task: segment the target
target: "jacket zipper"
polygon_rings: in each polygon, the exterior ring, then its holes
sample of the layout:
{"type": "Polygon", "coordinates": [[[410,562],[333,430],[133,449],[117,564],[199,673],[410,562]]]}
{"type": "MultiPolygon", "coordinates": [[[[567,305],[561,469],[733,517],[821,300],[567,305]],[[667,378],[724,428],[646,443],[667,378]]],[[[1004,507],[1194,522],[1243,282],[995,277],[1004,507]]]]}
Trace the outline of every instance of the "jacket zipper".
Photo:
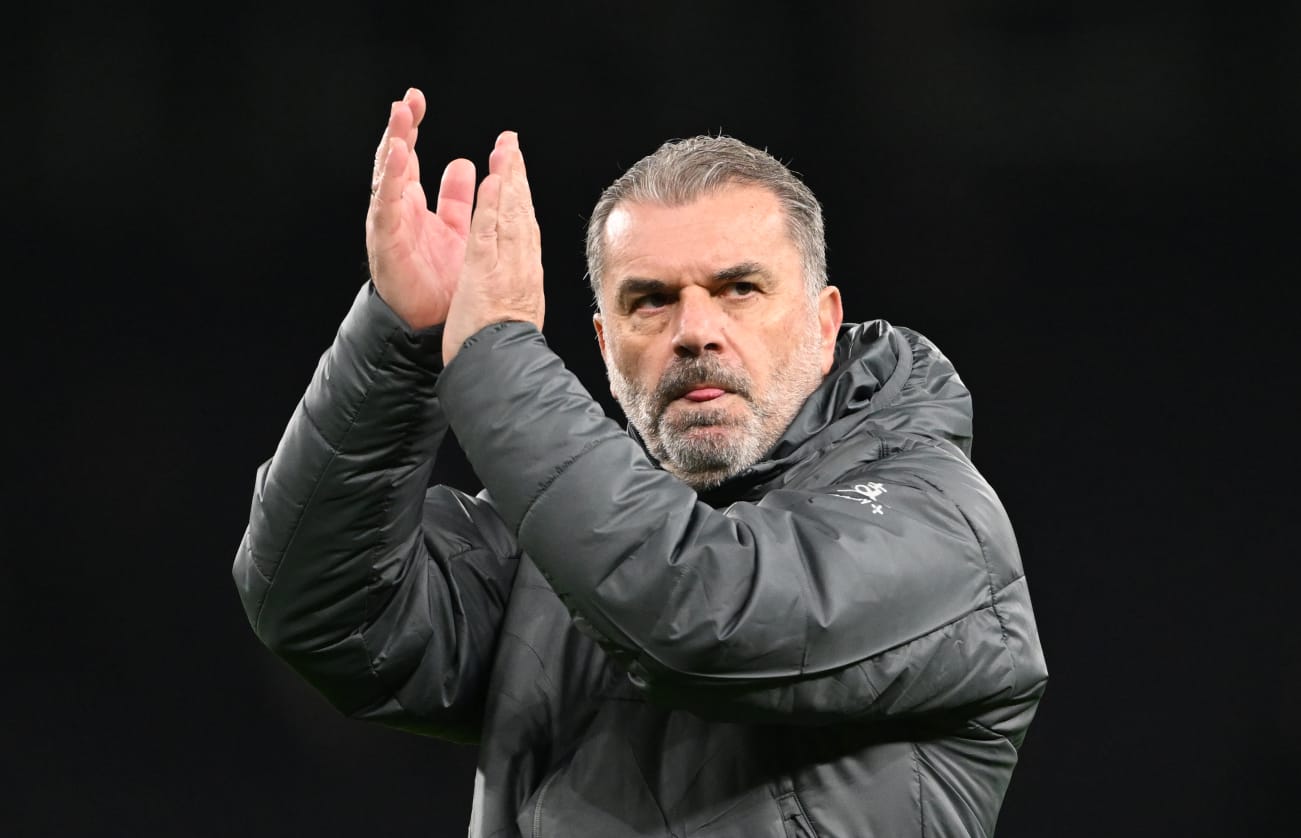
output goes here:
{"type": "Polygon", "coordinates": [[[787,834],[791,834],[791,828],[795,830],[794,834],[811,838],[818,838],[818,834],[808,816],[806,810],[790,777],[784,777],[779,784],[779,788],[786,791],[777,800],[787,834]],[[788,823],[794,826],[785,826],[788,823]]]}
{"type": "Polygon", "coordinates": [[[559,771],[551,775],[543,784],[539,790],[533,817],[533,827],[532,834],[533,838],[541,838],[541,821],[543,800],[549,787],[559,776],[559,771]]]}

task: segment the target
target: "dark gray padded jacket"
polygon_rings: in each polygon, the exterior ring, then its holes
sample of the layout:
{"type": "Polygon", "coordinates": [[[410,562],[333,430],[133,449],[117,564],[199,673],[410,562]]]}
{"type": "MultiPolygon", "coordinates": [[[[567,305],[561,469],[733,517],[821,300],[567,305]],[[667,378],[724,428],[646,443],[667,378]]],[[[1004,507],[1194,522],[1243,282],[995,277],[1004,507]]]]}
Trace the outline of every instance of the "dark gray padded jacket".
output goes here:
{"type": "Polygon", "coordinates": [[[480,745],[470,836],[848,837],[990,835],[1047,675],[1016,542],[1003,506],[970,461],[970,395],[949,362],[927,338],[881,320],[842,328],[833,368],[766,460],[704,496],[657,467],[636,439],[608,418],[531,325],[509,321],[478,332],[444,371],[438,328],[411,333],[368,285],[362,288],[269,461],[258,468],[250,518],[232,573],[256,636],[349,716],[480,745]],[[449,423],[486,490],[475,497],[430,483],[436,451],[449,423]]]}

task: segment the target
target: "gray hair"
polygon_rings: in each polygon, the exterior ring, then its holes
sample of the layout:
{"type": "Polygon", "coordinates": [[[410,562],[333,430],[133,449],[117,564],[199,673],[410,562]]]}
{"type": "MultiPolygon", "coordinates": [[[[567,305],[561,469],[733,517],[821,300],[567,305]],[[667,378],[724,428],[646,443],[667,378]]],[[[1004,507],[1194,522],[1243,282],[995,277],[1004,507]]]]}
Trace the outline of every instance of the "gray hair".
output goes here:
{"type": "Polygon", "coordinates": [[[824,226],[821,205],[807,185],[794,172],[770,154],[731,137],[704,135],[665,142],[655,151],[638,161],[603,191],[589,219],[586,242],[588,276],[598,307],[605,263],[605,229],[610,214],[620,202],[649,203],[669,207],[684,205],[727,185],[752,185],[766,188],[776,196],[786,216],[789,234],[801,255],[806,291],[812,300],[827,283],[824,226]]]}

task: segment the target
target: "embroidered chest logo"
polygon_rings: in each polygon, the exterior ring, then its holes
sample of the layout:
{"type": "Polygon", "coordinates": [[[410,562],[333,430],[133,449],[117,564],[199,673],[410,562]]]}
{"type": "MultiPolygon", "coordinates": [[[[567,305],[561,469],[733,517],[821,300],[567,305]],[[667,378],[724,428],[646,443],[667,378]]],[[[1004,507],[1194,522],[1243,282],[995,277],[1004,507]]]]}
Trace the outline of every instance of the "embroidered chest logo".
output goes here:
{"type": "Polygon", "coordinates": [[[858,503],[862,505],[870,505],[873,515],[883,515],[883,505],[877,502],[878,498],[888,491],[881,483],[875,482],[863,484],[855,484],[854,486],[835,490],[833,496],[858,503]]]}

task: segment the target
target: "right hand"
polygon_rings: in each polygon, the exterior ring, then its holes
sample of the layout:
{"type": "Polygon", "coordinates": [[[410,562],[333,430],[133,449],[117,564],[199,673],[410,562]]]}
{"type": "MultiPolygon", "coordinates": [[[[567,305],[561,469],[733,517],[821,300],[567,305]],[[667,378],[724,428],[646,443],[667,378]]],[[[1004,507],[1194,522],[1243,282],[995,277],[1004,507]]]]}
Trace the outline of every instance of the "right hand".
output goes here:
{"type": "Polygon", "coordinates": [[[370,275],[380,296],[411,329],[419,329],[445,322],[464,263],[475,188],[475,164],[461,157],[449,163],[443,173],[438,194],[436,212],[430,212],[421,182],[415,147],[418,126],[427,110],[423,92],[411,87],[400,101],[392,103],[387,128],[378,146],[372,178],[372,196],[366,219],[366,242],[370,275]]]}

